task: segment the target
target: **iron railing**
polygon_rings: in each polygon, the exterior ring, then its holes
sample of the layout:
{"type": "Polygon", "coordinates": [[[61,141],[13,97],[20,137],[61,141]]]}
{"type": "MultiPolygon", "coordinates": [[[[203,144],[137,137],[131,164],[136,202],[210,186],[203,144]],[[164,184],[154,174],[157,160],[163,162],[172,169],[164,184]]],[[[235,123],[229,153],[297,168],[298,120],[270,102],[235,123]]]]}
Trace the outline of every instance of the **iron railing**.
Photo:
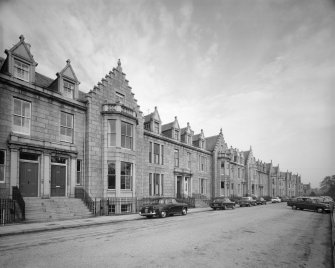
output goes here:
{"type": "Polygon", "coordinates": [[[19,206],[21,219],[22,220],[24,221],[25,219],[25,202],[18,187],[17,186],[13,186],[12,191],[12,199],[16,201],[19,206]]]}
{"type": "Polygon", "coordinates": [[[97,204],[96,199],[94,200],[91,198],[83,188],[75,188],[75,198],[80,198],[85,204],[91,213],[92,211],[93,215],[96,215],[97,213],[97,204]]]}
{"type": "Polygon", "coordinates": [[[3,225],[15,222],[15,201],[11,199],[0,199],[0,224],[3,225]]]}

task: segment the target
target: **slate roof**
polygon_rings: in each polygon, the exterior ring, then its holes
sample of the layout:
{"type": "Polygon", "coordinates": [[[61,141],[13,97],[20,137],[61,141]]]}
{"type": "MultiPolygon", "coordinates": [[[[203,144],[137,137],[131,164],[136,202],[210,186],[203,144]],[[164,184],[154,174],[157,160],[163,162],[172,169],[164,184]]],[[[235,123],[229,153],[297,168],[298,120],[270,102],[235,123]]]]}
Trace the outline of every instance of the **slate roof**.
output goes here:
{"type": "Polygon", "coordinates": [[[172,128],[174,123],[174,121],[172,122],[161,126],[162,132],[163,132],[172,128]]]}
{"type": "Polygon", "coordinates": [[[144,122],[146,122],[144,123],[149,122],[153,115],[153,113],[151,113],[145,116],[144,117],[144,122]]]}
{"type": "Polygon", "coordinates": [[[50,88],[49,87],[54,80],[55,79],[52,79],[48,77],[37,72],[35,72],[35,84],[40,87],[44,88],[48,88],[50,91],[50,88]]]}

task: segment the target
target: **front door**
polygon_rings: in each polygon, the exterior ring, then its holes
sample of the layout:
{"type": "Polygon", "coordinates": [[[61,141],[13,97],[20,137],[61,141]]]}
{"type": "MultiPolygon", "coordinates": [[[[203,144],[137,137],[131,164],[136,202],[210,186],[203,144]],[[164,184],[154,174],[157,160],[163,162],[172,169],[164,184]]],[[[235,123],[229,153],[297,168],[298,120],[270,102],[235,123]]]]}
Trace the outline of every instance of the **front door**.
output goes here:
{"type": "Polygon", "coordinates": [[[181,198],[182,192],[182,187],[181,189],[182,185],[182,178],[181,176],[177,176],[177,198],[181,198]]]}
{"type": "Polygon", "coordinates": [[[20,161],[19,174],[19,188],[21,193],[23,197],[37,197],[38,195],[38,163],[26,162],[24,162],[20,161]]]}
{"type": "Polygon", "coordinates": [[[60,165],[51,165],[51,196],[65,196],[66,176],[66,166],[60,165]]]}

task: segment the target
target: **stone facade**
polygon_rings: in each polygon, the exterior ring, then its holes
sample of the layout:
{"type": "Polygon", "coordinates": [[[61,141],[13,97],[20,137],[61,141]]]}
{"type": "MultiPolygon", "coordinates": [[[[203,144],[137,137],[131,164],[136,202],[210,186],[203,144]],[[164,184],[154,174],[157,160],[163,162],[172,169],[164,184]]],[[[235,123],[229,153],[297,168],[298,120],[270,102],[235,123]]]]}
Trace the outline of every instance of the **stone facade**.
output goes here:
{"type": "Polygon", "coordinates": [[[22,35],[19,42],[6,52],[6,58],[0,58],[0,176],[0,189],[1,197],[10,196],[12,186],[18,186],[25,196],[34,196],[44,198],[59,196],[74,197],[76,189],[82,189],[92,198],[100,199],[111,198],[138,198],[160,196],[207,198],[223,195],[228,196],[238,196],[253,195],[258,196],[297,195],[302,191],[301,178],[288,172],[280,172],[279,167],[256,159],[253,150],[243,151],[227,146],[221,129],[218,135],[206,137],[203,130],[195,134],[188,122],[186,126],[180,126],[176,116],[172,122],[165,124],[161,121],[157,107],[149,114],[144,117],[122,68],[121,62],[87,93],[80,90],[80,84],[68,59],[64,68],[57,73],[55,78],[49,78],[36,72],[36,64],[29,47],[22,35]]]}

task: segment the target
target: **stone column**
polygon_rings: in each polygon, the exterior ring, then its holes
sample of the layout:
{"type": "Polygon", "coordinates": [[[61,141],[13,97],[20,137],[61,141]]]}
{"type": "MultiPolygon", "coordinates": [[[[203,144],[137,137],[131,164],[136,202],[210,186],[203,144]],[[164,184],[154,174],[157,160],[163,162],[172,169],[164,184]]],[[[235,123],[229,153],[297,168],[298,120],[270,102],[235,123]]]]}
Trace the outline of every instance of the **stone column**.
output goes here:
{"type": "Polygon", "coordinates": [[[69,168],[70,170],[69,175],[69,179],[68,177],[69,182],[68,197],[70,197],[74,198],[75,194],[76,178],[76,171],[77,173],[76,167],[77,159],[75,157],[71,157],[70,159],[69,168]]]}
{"type": "Polygon", "coordinates": [[[10,196],[12,196],[12,187],[15,186],[19,186],[19,172],[18,174],[19,167],[18,162],[19,164],[19,154],[17,149],[11,149],[10,152],[10,196]]]}
{"type": "Polygon", "coordinates": [[[50,155],[48,154],[43,154],[42,157],[42,173],[41,171],[42,177],[42,181],[41,179],[42,184],[41,196],[43,198],[50,198],[51,179],[50,160],[50,155]]]}

